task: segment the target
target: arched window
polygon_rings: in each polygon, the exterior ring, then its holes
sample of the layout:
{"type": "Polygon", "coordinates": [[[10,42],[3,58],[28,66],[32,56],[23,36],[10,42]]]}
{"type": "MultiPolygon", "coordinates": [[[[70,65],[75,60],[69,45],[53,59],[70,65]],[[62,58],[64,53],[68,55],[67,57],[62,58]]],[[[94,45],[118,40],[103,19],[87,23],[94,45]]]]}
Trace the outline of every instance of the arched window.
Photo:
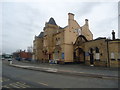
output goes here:
{"type": "Polygon", "coordinates": [[[90,48],[90,53],[93,53],[93,48],[90,48]]]}
{"type": "Polygon", "coordinates": [[[100,57],[99,48],[97,47],[95,47],[95,53],[96,51],[95,58],[97,61],[100,61],[100,57]]]}
{"type": "Polygon", "coordinates": [[[95,49],[96,53],[99,53],[99,48],[97,46],[95,49]]]}

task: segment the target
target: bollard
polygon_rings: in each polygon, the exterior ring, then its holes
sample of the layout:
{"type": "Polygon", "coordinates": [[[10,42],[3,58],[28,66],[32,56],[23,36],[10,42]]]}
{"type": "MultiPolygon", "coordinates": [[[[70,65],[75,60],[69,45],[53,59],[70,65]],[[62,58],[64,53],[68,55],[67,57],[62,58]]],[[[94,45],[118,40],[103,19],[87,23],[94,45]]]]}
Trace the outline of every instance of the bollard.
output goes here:
{"type": "Polygon", "coordinates": [[[57,60],[55,60],[55,64],[57,64],[57,60]]]}
{"type": "Polygon", "coordinates": [[[10,64],[12,64],[12,60],[11,59],[10,64]]]}
{"type": "Polygon", "coordinates": [[[89,65],[93,67],[94,65],[93,64],[89,65]]]}

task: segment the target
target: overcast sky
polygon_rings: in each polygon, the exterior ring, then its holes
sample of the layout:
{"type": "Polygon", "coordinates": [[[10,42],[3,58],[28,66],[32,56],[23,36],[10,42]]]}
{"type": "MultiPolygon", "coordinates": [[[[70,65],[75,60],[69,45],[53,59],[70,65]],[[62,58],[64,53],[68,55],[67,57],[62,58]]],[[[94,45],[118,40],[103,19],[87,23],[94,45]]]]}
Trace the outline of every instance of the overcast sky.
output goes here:
{"type": "Polygon", "coordinates": [[[66,0],[61,0],[63,1],[58,0],[54,0],[51,2],[50,2],[46,0],[41,2],[42,1],[36,2],[17,2],[16,0],[12,0],[15,2],[7,2],[9,0],[6,0],[6,2],[2,2],[0,4],[0,8],[2,8],[0,11],[3,14],[0,14],[1,17],[2,15],[2,20],[0,20],[0,25],[2,25],[2,35],[0,32],[0,36],[2,36],[2,50],[3,53],[11,53],[19,49],[23,49],[21,50],[27,49],[27,47],[33,45],[34,36],[39,34],[42,30],[43,32],[43,27],[45,26],[45,22],[47,22],[51,16],[52,17],[53,17],[58,25],[62,27],[66,26],[68,22],[68,13],[70,12],[75,14],[75,19],[80,25],[80,26],[84,25],[85,21],[85,19],[88,19],[89,21],[89,27],[91,31],[93,34],[94,39],[98,37],[107,37],[111,38],[111,31],[114,30],[115,30],[116,34],[116,37],[118,37],[118,2],[81,2],[77,0],[70,1],[66,0]]]}

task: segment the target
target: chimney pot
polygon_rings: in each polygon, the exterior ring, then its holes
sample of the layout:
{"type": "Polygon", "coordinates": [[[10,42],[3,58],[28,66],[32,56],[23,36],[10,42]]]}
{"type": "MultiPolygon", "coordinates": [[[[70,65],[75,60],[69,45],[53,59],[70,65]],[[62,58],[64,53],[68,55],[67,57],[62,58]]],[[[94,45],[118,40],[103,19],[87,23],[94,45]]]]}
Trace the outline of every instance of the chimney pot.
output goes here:
{"type": "Polygon", "coordinates": [[[85,21],[88,21],[88,19],[85,19],[85,21]]]}
{"type": "Polygon", "coordinates": [[[112,32],[112,39],[115,40],[115,33],[113,29],[112,32]]]}
{"type": "Polygon", "coordinates": [[[88,19],[85,19],[85,24],[88,25],[88,19]]]}
{"type": "Polygon", "coordinates": [[[75,20],[74,19],[74,14],[72,13],[68,13],[69,19],[75,20]]]}

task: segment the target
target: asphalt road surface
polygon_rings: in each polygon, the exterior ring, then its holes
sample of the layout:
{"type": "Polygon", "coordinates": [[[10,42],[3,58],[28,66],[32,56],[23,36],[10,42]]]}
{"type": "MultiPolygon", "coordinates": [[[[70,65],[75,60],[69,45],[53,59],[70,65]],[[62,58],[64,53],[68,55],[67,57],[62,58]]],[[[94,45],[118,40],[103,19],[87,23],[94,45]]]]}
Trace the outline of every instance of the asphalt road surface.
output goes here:
{"type": "Polygon", "coordinates": [[[2,87],[5,88],[118,88],[118,80],[113,79],[109,80],[111,79],[94,78],[90,77],[74,76],[65,75],[52,73],[43,72],[31,70],[23,69],[9,66],[3,63],[2,68],[2,73],[3,77],[2,82],[3,83],[2,87]]]}

